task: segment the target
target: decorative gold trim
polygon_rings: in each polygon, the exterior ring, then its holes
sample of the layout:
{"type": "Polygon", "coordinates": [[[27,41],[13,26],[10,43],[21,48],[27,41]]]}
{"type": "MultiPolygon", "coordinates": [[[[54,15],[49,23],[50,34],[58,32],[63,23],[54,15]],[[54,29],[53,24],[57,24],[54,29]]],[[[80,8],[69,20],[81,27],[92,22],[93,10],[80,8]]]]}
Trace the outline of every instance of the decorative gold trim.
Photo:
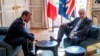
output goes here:
{"type": "Polygon", "coordinates": [[[13,6],[12,8],[13,10],[17,10],[21,8],[20,6],[13,6]]]}
{"type": "Polygon", "coordinates": [[[15,10],[16,10],[15,6],[13,6],[12,9],[15,10]]]}

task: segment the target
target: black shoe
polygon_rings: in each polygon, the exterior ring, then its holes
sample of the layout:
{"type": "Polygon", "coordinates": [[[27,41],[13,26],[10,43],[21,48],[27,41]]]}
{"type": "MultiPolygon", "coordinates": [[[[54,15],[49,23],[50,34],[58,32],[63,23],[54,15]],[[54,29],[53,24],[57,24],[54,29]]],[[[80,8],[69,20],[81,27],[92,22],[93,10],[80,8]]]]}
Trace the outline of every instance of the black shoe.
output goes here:
{"type": "Polygon", "coordinates": [[[31,56],[35,56],[35,53],[34,55],[31,51],[29,55],[31,56]]]}
{"type": "Polygon", "coordinates": [[[60,42],[55,39],[51,36],[50,37],[50,41],[57,41],[58,44],[57,45],[58,48],[60,44],[60,42]]]}
{"type": "Polygon", "coordinates": [[[28,55],[23,55],[26,56],[30,56],[28,55]]]}
{"type": "Polygon", "coordinates": [[[58,41],[55,39],[51,36],[50,37],[50,41],[58,41]]]}

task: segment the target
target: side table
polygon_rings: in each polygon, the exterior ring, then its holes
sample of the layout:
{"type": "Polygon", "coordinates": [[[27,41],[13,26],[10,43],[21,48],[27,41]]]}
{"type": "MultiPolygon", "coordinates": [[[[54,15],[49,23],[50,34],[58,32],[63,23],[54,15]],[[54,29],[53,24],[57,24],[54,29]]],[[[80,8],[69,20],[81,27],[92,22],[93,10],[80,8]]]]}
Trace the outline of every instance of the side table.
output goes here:
{"type": "Polygon", "coordinates": [[[35,45],[35,55],[37,56],[37,51],[40,50],[51,50],[53,52],[53,56],[58,56],[58,49],[57,45],[58,45],[57,41],[51,41],[47,40],[43,40],[41,41],[37,41],[37,43],[35,45]]]}

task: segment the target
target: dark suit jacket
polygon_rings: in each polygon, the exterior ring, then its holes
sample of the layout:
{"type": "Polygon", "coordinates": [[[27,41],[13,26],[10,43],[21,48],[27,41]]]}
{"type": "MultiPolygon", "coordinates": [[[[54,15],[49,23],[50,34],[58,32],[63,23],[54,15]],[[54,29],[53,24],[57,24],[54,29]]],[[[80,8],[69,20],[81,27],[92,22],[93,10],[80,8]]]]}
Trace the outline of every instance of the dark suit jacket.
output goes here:
{"type": "MultiPolygon", "coordinates": [[[[79,27],[76,32],[77,32],[77,36],[81,37],[82,39],[86,39],[86,35],[87,36],[90,29],[92,25],[92,20],[90,20],[87,16],[81,23],[79,26],[79,27]]],[[[71,22],[67,24],[69,26],[73,29],[76,25],[80,19],[79,17],[77,18],[71,22]]]]}
{"type": "Polygon", "coordinates": [[[9,42],[13,40],[13,39],[17,39],[18,38],[23,37],[27,39],[33,40],[34,39],[32,35],[27,32],[24,26],[25,24],[24,25],[23,21],[21,17],[17,19],[11,24],[11,25],[8,31],[8,34],[7,34],[5,39],[4,40],[5,42],[9,42]]]}

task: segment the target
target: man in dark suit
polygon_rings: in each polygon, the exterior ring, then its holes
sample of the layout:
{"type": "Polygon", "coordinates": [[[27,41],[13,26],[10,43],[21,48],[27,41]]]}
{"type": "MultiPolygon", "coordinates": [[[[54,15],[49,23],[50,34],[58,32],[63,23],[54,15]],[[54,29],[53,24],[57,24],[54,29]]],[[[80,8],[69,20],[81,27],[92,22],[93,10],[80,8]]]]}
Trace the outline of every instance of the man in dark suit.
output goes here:
{"type": "Polygon", "coordinates": [[[5,42],[15,47],[19,45],[22,45],[23,53],[24,51],[24,56],[34,56],[34,54],[30,51],[32,51],[33,45],[34,35],[33,34],[28,32],[25,27],[25,21],[26,23],[29,22],[31,20],[31,16],[32,14],[28,11],[23,11],[21,17],[17,18],[11,25],[8,31],[8,34],[7,34],[5,39],[4,40],[5,42]]]}
{"type": "Polygon", "coordinates": [[[85,9],[79,9],[79,13],[78,11],[79,15],[79,17],[75,18],[72,22],[68,23],[65,23],[61,25],[58,33],[58,37],[57,42],[58,40],[58,46],[59,46],[63,36],[65,33],[67,36],[66,42],[67,41],[71,41],[71,45],[77,45],[81,42],[87,39],[87,37],[86,37],[91,27],[92,23],[92,22],[87,16],[86,18],[86,13],[85,9]]]}

